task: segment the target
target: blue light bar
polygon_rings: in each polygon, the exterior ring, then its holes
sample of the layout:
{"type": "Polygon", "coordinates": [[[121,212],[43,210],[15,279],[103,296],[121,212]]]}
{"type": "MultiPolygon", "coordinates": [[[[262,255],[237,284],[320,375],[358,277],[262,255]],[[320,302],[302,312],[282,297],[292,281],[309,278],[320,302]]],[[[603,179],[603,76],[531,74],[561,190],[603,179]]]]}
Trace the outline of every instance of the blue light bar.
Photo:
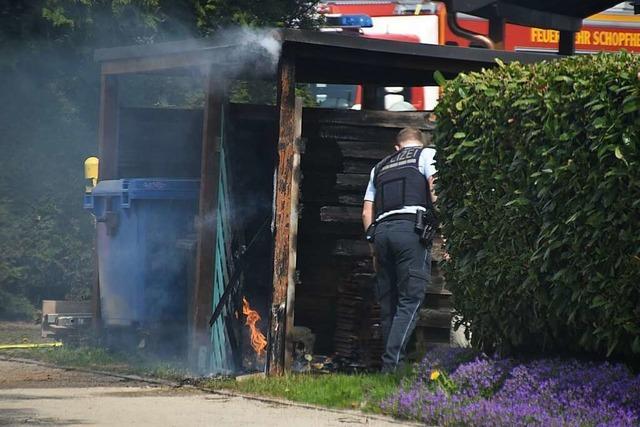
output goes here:
{"type": "Polygon", "coordinates": [[[369,28],[373,27],[373,22],[371,17],[367,15],[361,14],[355,15],[349,15],[331,16],[327,16],[326,21],[327,26],[335,27],[348,28],[369,28]]]}

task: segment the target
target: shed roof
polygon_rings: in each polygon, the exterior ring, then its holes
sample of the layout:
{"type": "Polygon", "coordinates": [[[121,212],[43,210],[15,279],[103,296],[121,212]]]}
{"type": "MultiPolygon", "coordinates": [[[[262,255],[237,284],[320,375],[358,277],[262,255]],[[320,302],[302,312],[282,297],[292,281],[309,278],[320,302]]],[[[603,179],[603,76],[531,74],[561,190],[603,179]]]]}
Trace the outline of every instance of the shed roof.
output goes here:
{"type": "MultiPolygon", "coordinates": [[[[289,55],[294,59],[296,67],[296,81],[315,83],[376,84],[405,86],[434,84],[433,74],[436,69],[449,78],[461,72],[472,71],[494,66],[497,58],[506,63],[514,61],[529,63],[558,58],[554,54],[519,53],[473,48],[412,43],[306,30],[281,29],[271,32],[282,44],[281,55],[289,55]]],[[[95,59],[102,63],[103,74],[122,74],[138,72],[150,72],[183,71],[194,67],[215,66],[223,73],[234,73],[233,78],[249,78],[266,77],[255,73],[265,62],[274,62],[268,52],[255,44],[238,42],[221,42],[214,39],[192,39],[185,41],[100,49],[95,52],[95,59]]]]}

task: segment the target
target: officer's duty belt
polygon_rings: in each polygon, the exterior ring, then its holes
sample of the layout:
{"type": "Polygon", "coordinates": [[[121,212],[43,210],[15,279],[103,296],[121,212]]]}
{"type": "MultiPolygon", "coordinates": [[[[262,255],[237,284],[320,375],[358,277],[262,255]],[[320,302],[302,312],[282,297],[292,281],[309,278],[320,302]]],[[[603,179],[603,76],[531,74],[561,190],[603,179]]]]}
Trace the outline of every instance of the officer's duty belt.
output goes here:
{"type": "Polygon", "coordinates": [[[400,213],[396,214],[393,214],[376,221],[378,224],[380,223],[389,221],[394,220],[408,220],[414,222],[416,221],[416,214],[412,213],[400,213]]]}

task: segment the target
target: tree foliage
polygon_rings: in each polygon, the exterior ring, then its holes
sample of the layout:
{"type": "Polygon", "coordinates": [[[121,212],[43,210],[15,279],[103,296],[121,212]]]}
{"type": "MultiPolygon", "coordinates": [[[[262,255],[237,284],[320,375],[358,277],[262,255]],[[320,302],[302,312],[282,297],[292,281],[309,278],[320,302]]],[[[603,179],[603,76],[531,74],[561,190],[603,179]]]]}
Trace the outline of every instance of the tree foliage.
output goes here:
{"type": "MultiPolygon", "coordinates": [[[[0,0],[0,148],[2,152],[0,156],[0,317],[31,316],[31,305],[38,306],[42,298],[87,297],[93,273],[92,254],[92,226],[90,217],[81,207],[83,187],[82,166],[85,157],[96,154],[99,93],[99,70],[92,57],[96,48],[133,44],[141,44],[208,35],[217,29],[236,24],[271,26],[309,26],[315,22],[310,8],[315,1],[289,0],[247,1],[217,0],[0,0]]],[[[153,100],[142,94],[135,99],[143,99],[152,106],[181,99],[188,104],[198,101],[155,90],[153,100]]],[[[177,90],[165,84],[165,90],[177,90]]]]}
{"type": "Polygon", "coordinates": [[[640,353],[640,234],[638,230],[640,210],[640,57],[624,53],[569,58],[526,66],[515,64],[461,76],[445,85],[444,96],[437,110],[436,142],[439,154],[439,193],[451,260],[447,267],[457,307],[472,332],[472,342],[484,348],[497,348],[502,351],[587,351],[604,355],[640,353]]]}

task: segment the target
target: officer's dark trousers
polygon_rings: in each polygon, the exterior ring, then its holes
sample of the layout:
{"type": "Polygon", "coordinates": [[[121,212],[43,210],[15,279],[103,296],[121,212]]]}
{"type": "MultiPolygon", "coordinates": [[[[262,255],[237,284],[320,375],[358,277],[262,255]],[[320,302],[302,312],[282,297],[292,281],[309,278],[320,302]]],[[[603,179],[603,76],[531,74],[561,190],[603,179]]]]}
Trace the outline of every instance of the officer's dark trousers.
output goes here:
{"type": "Polygon", "coordinates": [[[381,307],[382,328],[385,350],[382,359],[384,372],[394,371],[403,361],[407,344],[415,327],[431,273],[431,248],[421,243],[412,220],[388,220],[378,224],[375,231],[375,249],[378,265],[376,288],[376,296],[381,307]]]}

